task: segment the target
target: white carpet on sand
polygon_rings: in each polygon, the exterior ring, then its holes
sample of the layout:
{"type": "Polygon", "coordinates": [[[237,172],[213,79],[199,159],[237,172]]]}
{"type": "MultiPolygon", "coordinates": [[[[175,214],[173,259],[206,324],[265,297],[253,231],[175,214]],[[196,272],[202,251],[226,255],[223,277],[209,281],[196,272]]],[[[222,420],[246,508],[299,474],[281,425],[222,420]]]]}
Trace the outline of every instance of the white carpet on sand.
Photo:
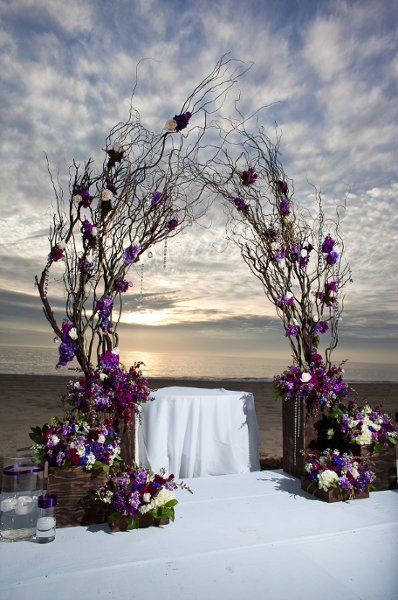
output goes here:
{"type": "Polygon", "coordinates": [[[188,598],[192,600],[244,600],[248,599],[287,600],[390,600],[398,598],[398,492],[394,491],[372,493],[369,499],[341,503],[327,504],[301,491],[299,481],[276,470],[187,480],[195,495],[180,491],[175,523],[165,527],[110,534],[106,525],[58,530],[55,542],[44,545],[28,542],[0,545],[0,600],[39,599],[72,600],[97,598],[178,600],[188,598]]]}

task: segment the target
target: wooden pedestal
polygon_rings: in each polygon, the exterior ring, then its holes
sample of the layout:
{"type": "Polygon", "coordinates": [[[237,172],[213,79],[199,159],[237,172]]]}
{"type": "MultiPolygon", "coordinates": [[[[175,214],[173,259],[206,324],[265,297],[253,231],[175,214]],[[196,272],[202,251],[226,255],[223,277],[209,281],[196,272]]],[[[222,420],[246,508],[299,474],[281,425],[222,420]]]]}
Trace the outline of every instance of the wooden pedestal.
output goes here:
{"type": "Polygon", "coordinates": [[[95,502],[94,495],[94,491],[105,484],[106,474],[102,472],[95,473],[86,471],[79,466],[62,469],[51,467],[49,470],[48,483],[48,493],[57,495],[58,500],[56,510],[57,527],[63,527],[85,525],[102,523],[106,521],[105,507],[99,503],[95,502]]]}
{"type": "Polygon", "coordinates": [[[369,497],[369,492],[357,493],[354,498],[350,498],[349,493],[343,492],[337,488],[332,488],[326,491],[319,489],[316,481],[309,480],[303,477],[301,482],[301,486],[303,490],[320,499],[329,503],[351,500],[352,499],[364,499],[369,497]]]}
{"type": "Polygon", "coordinates": [[[372,484],[372,491],[380,491],[397,489],[397,475],[396,450],[394,446],[388,446],[382,447],[379,451],[371,452],[367,446],[360,446],[352,443],[347,449],[357,456],[368,460],[372,469],[374,472],[376,477],[372,484]]]}
{"type": "Polygon", "coordinates": [[[322,444],[319,433],[321,430],[323,419],[323,413],[320,407],[316,413],[308,411],[306,406],[306,402],[301,399],[296,401],[290,400],[283,400],[282,410],[283,432],[283,470],[293,476],[300,477],[304,475],[305,452],[316,449],[323,449],[324,444],[322,444]],[[297,416],[297,428],[295,425],[297,416]]]}

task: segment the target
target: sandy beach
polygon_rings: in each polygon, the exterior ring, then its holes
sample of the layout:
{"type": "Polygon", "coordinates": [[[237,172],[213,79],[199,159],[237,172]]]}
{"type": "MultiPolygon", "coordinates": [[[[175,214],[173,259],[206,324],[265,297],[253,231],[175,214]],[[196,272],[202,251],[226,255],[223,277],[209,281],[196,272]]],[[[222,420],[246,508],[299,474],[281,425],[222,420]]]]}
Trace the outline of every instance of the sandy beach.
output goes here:
{"type": "MultiPolygon", "coordinates": [[[[1,397],[0,404],[0,455],[9,455],[30,445],[28,434],[31,426],[42,425],[54,415],[61,416],[63,412],[61,397],[70,378],[58,376],[7,375],[0,374],[1,397]]],[[[152,389],[175,385],[214,388],[220,388],[249,391],[254,394],[257,416],[262,440],[260,454],[262,465],[267,468],[279,468],[281,464],[282,446],[281,402],[274,399],[272,383],[259,381],[201,380],[150,379],[149,382],[152,389]]],[[[398,411],[398,383],[358,383],[353,386],[362,398],[367,400],[373,406],[382,405],[385,411],[394,414],[398,411]]]]}

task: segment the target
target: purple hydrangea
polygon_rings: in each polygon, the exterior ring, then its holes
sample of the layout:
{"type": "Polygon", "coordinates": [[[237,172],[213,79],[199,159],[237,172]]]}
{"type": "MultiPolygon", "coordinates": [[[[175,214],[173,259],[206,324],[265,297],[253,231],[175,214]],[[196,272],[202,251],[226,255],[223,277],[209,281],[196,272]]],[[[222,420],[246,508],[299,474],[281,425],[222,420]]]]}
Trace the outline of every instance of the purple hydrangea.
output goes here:
{"type": "Polygon", "coordinates": [[[135,262],[141,251],[141,246],[142,245],[138,244],[136,245],[132,245],[125,249],[123,253],[123,260],[125,264],[131,264],[135,262]]]}
{"type": "Polygon", "coordinates": [[[104,295],[101,299],[96,302],[96,309],[100,318],[104,319],[110,316],[111,311],[113,303],[113,298],[109,295],[104,295]]]}
{"type": "Polygon", "coordinates": [[[296,326],[292,324],[288,324],[285,328],[286,336],[291,337],[296,337],[298,334],[298,330],[296,326]]]}
{"type": "Polygon", "coordinates": [[[334,265],[337,261],[338,260],[340,255],[339,252],[332,250],[326,257],[326,261],[328,265],[334,265]]]}
{"type": "Polygon", "coordinates": [[[335,242],[331,237],[330,235],[327,235],[324,240],[322,246],[322,251],[324,254],[328,254],[333,250],[335,243],[335,242]]]}
{"type": "Polygon", "coordinates": [[[165,195],[162,192],[156,191],[152,193],[151,200],[151,205],[154,206],[158,205],[166,199],[165,195]]]}
{"type": "Polygon", "coordinates": [[[315,332],[323,334],[329,329],[328,323],[327,322],[323,320],[318,322],[315,327],[315,332]]]}

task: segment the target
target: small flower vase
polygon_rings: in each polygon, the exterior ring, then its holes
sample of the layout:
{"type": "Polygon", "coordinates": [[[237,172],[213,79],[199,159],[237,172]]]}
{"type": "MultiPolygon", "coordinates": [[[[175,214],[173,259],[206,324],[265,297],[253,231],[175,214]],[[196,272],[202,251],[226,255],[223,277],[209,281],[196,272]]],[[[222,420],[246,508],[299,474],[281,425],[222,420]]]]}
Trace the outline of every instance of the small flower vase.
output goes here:
{"type": "Polygon", "coordinates": [[[301,484],[301,488],[308,493],[326,502],[331,503],[351,500],[354,499],[364,499],[369,497],[369,491],[357,492],[354,497],[350,497],[349,492],[345,492],[338,488],[331,488],[326,491],[322,489],[320,489],[315,481],[307,479],[306,477],[302,477],[301,484]]]}
{"type": "Polygon", "coordinates": [[[121,514],[109,521],[108,520],[109,526],[112,532],[124,531],[131,530],[135,528],[146,528],[152,526],[160,526],[169,524],[169,518],[164,516],[159,519],[154,518],[152,515],[146,514],[140,514],[138,520],[138,526],[134,527],[130,520],[126,517],[121,514]]]}
{"type": "Polygon", "coordinates": [[[372,482],[371,487],[372,491],[381,491],[397,489],[397,475],[396,450],[395,446],[383,446],[378,450],[371,449],[373,447],[354,444],[350,444],[349,449],[354,455],[368,460],[375,475],[375,480],[372,482]]]}
{"type": "Polygon", "coordinates": [[[101,471],[87,471],[81,466],[61,468],[50,467],[48,476],[47,493],[57,495],[58,500],[56,508],[56,513],[57,527],[65,527],[105,523],[106,519],[105,507],[100,503],[95,500],[94,493],[97,489],[105,484],[106,476],[105,472],[101,471]]]}
{"type": "Polygon", "coordinates": [[[283,438],[283,470],[292,475],[297,477],[301,477],[305,474],[304,466],[305,458],[304,454],[308,451],[314,449],[321,449],[324,445],[321,438],[321,433],[323,426],[325,411],[321,406],[311,410],[307,407],[307,402],[301,398],[295,398],[293,399],[283,399],[282,404],[283,438]]]}

